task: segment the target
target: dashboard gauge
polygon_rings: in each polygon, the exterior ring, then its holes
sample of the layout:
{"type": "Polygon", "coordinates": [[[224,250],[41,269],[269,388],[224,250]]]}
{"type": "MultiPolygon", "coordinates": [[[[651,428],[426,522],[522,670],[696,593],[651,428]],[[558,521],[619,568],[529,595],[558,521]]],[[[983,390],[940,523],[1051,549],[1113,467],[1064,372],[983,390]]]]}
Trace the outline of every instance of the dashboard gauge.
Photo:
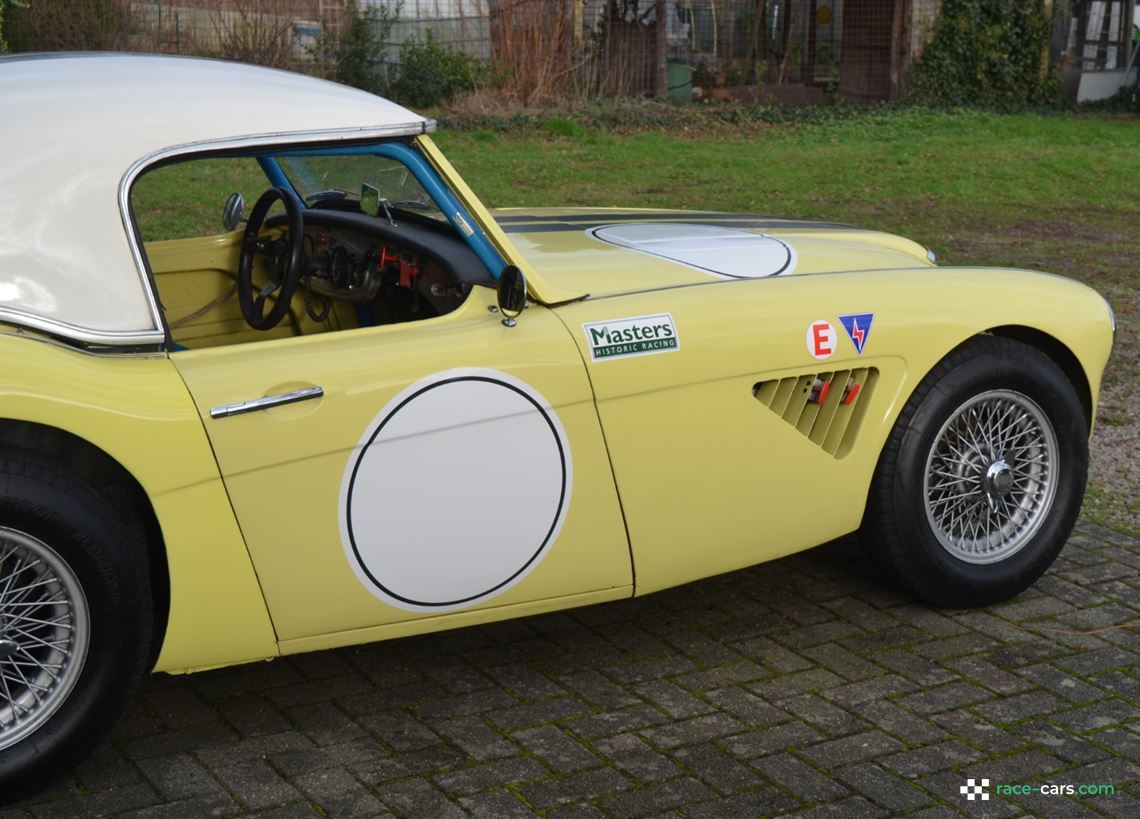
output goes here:
{"type": "Polygon", "coordinates": [[[330,269],[330,255],[327,250],[322,249],[315,252],[311,258],[310,267],[311,274],[320,278],[328,278],[330,269]]]}
{"type": "Polygon", "coordinates": [[[351,287],[354,283],[352,273],[352,258],[346,249],[342,246],[337,246],[333,251],[330,263],[330,276],[333,286],[339,288],[351,287]]]}
{"type": "MultiPolygon", "coordinates": [[[[412,249],[395,244],[376,243],[357,236],[345,237],[335,234],[314,233],[307,236],[311,254],[307,261],[308,276],[307,284],[314,293],[327,297],[361,303],[371,302],[382,292],[413,291],[421,274],[426,272],[422,257],[412,249]]],[[[425,279],[426,284],[436,283],[434,278],[425,279]]],[[[445,277],[440,283],[448,284],[445,277]]]]}

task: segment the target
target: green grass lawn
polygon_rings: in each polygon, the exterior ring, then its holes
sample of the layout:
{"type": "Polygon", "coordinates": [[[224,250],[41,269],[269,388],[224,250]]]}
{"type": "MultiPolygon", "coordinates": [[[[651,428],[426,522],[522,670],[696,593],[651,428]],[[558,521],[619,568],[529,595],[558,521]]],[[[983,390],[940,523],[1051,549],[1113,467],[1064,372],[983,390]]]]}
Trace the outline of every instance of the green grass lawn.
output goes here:
{"type": "Polygon", "coordinates": [[[968,112],[938,113],[911,110],[890,112],[815,124],[741,128],[702,136],[653,131],[617,135],[555,121],[553,125],[509,134],[486,130],[442,132],[435,139],[469,183],[490,206],[580,205],[674,207],[748,212],[839,221],[903,234],[937,251],[940,264],[983,264],[1047,270],[1076,278],[1097,288],[1113,305],[1119,324],[1117,348],[1107,374],[1093,450],[1092,479],[1084,513],[1095,521],[1140,535],[1140,414],[1136,399],[1140,379],[1140,124],[1134,118],[968,112]]]}
{"type": "Polygon", "coordinates": [[[436,139],[483,200],[492,206],[560,204],[703,208],[844,221],[905,234],[935,249],[947,262],[1003,261],[1000,251],[979,259],[976,246],[994,236],[1028,246],[1030,258],[1049,254],[1050,239],[1060,240],[1056,251],[1086,282],[1113,281],[1135,287],[1137,270],[1106,263],[1115,253],[1135,254],[1140,244],[1140,124],[1133,120],[1069,116],[1001,115],[972,112],[949,114],[903,111],[814,125],[782,126],[705,138],[650,132],[621,136],[585,131],[569,138],[535,130],[511,136],[487,131],[440,133],[436,139]],[[1073,247],[1073,228],[1087,232],[1083,248],[1073,247]]]}

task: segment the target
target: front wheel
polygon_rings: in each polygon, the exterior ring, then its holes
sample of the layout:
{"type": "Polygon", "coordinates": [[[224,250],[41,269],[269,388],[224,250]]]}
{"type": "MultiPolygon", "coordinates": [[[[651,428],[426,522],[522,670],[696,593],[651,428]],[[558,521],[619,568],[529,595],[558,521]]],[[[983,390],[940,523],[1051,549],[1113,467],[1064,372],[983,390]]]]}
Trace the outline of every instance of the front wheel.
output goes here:
{"type": "Polygon", "coordinates": [[[69,769],[100,742],[124,708],[140,678],[148,655],[152,617],[145,549],[113,507],[94,490],[54,467],[14,457],[0,457],[0,804],[13,802],[69,769]]]}
{"type": "Polygon", "coordinates": [[[1087,429],[1082,409],[1073,386],[1053,360],[1026,344],[998,337],[978,337],[956,349],[921,382],[906,405],[888,439],[875,474],[863,534],[864,541],[900,584],[917,596],[940,607],[959,608],[994,603],[1016,595],[1044,574],[1066,541],[1079,513],[1088,468],[1087,429]]]}

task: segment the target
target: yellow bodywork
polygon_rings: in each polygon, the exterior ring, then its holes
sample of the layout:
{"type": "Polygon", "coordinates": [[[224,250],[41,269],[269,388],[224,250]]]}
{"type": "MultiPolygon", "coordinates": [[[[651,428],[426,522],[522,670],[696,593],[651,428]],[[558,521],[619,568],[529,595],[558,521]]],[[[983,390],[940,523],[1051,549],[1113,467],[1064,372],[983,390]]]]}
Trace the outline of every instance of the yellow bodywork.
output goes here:
{"type": "Polygon", "coordinates": [[[841,225],[702,212],[612,208],[506,208],[493,211],[493,217],[502,220],[513,254],[527,261],[530,270],[539,272],[539,294],[547,292],[588,294],[593,297],[711,282],[709,272],[642,252],[635,252],[590,238],[586,229],[598,225],[647,222],[666,225],[722,227],[734,231],[777,237],[795,249],[796,261],[787,275],[806,275],[820,272],[933,267],[924,248],[913,241],[890,234],[841,225]]]}
{"type": "MultiPolygon", "coordinates": [[[[510,233],[500,228],[425,136],[416,140],[506,260],[522,268],[537,301],[509,328],[499,321],[493,289],[476,286],[458,310],[427,320],[358,329],[351,311],[336,311],[322,324],[294,316],[275,338],[245,328],[229,292],[240,236],[156,243],[146,249],[170,322],[187,318],[172,335],[191,349],[145,356],[91,354],[8,327],[0,336],[0,416],[57,427],[95,444],[129,471],[146,491],[160,525],[170,569],[171,615],[157,670],[182,671],[471,624],[650,592],[807,548],[858,528],[881,447],[908,396],[925,374],[954,347],[980,333],[1025,327],[1064,346],[1081,366],[1092,410],[1112,341],[1106,304],[1091,289],[1061,278],[1013,270],[930,268],[917,244],[879,234],[792,228],[781,234],[800,251],[797,275],[720,282],[699,271],[598,244],[573,230],[510,233]],[[337,497],[346,463],[369,423],[400,391],[427,375],[461,367],[481,367],[510,374],[543,393],[562,421],[573,455],[573,496],[560,534],[541,564],[503,594],[466,610],[432,615],[394,608],[365,590],[346,560],[336,524],[337,497]],[[668,313],[680,340],[677,350],[593,361],[583,324],[668,313]],[[837,395],[816,411],[843,418],[842,442],[780,413],[790,392],[819,374],[850,371],[864,391],[857,411],[840,408],[837,395]],[[874,313],[874,323],[861,356],[841,331],[835,355],[818,362],[804,344],[809,324],[851,313],[874,313]],[[324,387],[323,399],[238,416],[212,419],[213,407],[316,385],[324,387]]],[[[541,220],[586,213],[549,211],[541,220]]]]}
{"type": "Polygon", "coordinates": [[[156,669],[176,670],[232,664],[275,655],[278,649],[253,568],[234,517],[208,441],[192,401],[171,361],[166,356],[102,356],[89,354],[26,334],[7,330],[0,334],[0,404],[4,418],[34,422],[67,431],[102,449],[129,471],[146,491],[162,530],[171,579],[170,612],[164,644],[156,669]]]}
{"type": "MultiPolygon", "coordinates": [[[[512,617],[516,606],[527,612],[556,607],[559,598],[592,602],[629,595],[632,590],[630,559],[613,480],[588,381],[574,345],[555,316],[545,309],[514,328],[505,328],[490,310],[495,293],[478,287],[457,311],[430,320],[177,353],[171,356],[198,403],[285,652],[413,633],[454,624],[512,617]],[[520,583],[473,611],[430,616],[435,626],[424,626],[425,614],[397,609],[375,598],[355,576],[345,556],[337,528],[338,496],[346,464],[365,427],[398,392],[427,374],[457,367],[484,367],[516,376],[541,391],[557,412],[570,440],[574,469],[573,495],[563,530],[545,559],[520,583]],[[210,407],[316,385],[325,389],[323,399],[227,418],[209,418],[210,407]]],[[[509,499],[504,499],[503,527],[510,526],[509,499]]],[[[447,498],[439,498],[438,514],[447,514],[447,498]]]]}
{"type": "Polygon", "coordinates": [[[1060,341],[1084,363],[1094,402],[1111,344],[1103,301],[1086,287],[1068,280],[1019,271],[950,269],[926,272],[902,271],[781,277],[767,280],[726,282],[580,302],[556,310],[589,358],[582,322],[670,312],[679,332],[679,351],[588,364],[629,531],[639,595],[808,548],[859,528],[878,453],[905,401],[922,377],[955,346],[984,331],[1011,325],[1034,328],[1060,341]],[[863,416],[850,450],[834,457],[755,398],[755,386],[775,379],[855,369],[874,368],[878,378],[861,400],[863,416]],[[861,357],[846,338],[839,338],[838,353],[824,362],[808,355],[804,333],[812,321],[854,312],[874,312],[874,323],[861,357]]]}

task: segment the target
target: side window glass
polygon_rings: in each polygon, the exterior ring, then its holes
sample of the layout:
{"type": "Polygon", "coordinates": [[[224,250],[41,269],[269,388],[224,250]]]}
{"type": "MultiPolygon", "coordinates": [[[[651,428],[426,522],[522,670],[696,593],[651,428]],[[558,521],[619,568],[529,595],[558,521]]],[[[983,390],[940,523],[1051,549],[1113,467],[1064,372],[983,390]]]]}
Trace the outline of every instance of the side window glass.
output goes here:
{"type": "Polygon", "coordinates": [[[410,167],[398,160],[378,153],[348,153],[334,149],[323,153],[283,154],[272,159],[292,191],[256,207],[273,186],[255,155],[191,158],[147,171],[135,180],[130,194],[132,211],[175,352],[291,336],[301,336],[436,318],[459,308],[474,285],[494,283],[476,252],[450,223],[410,167]],[[227,201],[235,192],[243,196],[245,221],[228,232],[224,226],[227,201]],[[244,242],[245,234],[257,234],[257,242],[244,242]]]}
{"type": "Polygon", "coordinates": [[[132,207],[142,241],[151,242],[223,234],[222,213],[224,204],[231,193],[240,192],[245,198],[247,212],[269,184],[256,159],[248,157],[199,159],[163,166],[147,172],[135,182],[131,192],[132,207]]]}

